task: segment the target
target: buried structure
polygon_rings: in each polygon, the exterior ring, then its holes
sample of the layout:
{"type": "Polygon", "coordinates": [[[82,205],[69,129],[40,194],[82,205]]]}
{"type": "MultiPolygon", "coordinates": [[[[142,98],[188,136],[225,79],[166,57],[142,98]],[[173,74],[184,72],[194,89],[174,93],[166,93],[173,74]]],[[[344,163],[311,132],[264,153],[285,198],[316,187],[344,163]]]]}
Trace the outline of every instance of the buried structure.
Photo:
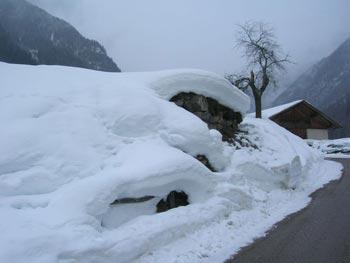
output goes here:
{"type": "MultiPolygon", "coordinates": [[[[1,262],[133,262],[150,251],[154,251],[183,237],[207,229],[212,222],[222,222],[222,227],[226,226],[225,221],[233,212],[251,209],[253,200],[250,189],[240,189],[238,168],[246,178],[258,170],[250,169],[256,161],[244,148],[236,154],[245,158],[235,158],[235,148],[223,141],[233,137],[249,105],[249,98],[221,77],[211,73],[199,71],[172,71],[149,73],[115,74],[60,67],[34,67],[0,64],[4,77],[0,96],[3,100],[0,121],[5,130],[0,166],[4,168],[0,177],[1,201],[0,210],[4,222],[0,242],[1,246],[0,257],[1,262]],[[212,173],[214,169],[224,173],[212,173]],[[47,78],[39,78],[43,75],[51,76],[47,78]]],[[[271,150],[267,155],[260,153],[258,161],[263,164],[270,160],[271,150]]],[[[294,159],[294,149],[284,162],[273,165],[279,167],[294,159]]],[[[271,159],[281,160],[278,151],[271,159]]],[[[258,138],[263,129],[256,128],[258,138]]],[[[164,260],[153,260],[149,262],[164,262],[164,260]]]]}
{"type": "MultiPolygon", "coordinates": [[[[217,99],[206,91],[202,93],[202,89],[191,88],[189,92],[184,91],[183,86],[192,86],[194,81],[197,87],[202,85],[207,88],[209,76],[199,76],[195,74],[190,77],[187,74],[187,81],[182,80],[181,73],[179,78],[173,78],[172,75],[162,78],[151,86],[162,95],[162,87],[167,87],[168,94],[177,94],[170,96],[164,96],[164,98],[191,113],[207,124],[207,128],[217,130],[221,135],[223,141],[233,141],[239,125],[243,119],[243,115],[246,111],[247,106],[249,104],[246,96],[239,93],[235,94],[235,88],[225,81],[221,82],[222,88],[227,88],[227,99],[231,98],[230,104],[224,101],[222,96],[217,99]],[[176,80],[175,84],[171,84],[173,80],[176,80]]],[[[118,221],[110,222],[113,217],[109,214],[116,214],[116,211],[122,211],[126,207],[134,208],[141,207],[142,212],[139,214],[149,214],[165,212],[169,210],[182,206],[186,206],[190,204],[190,200],[189,196],[191,193],[180,188],[176,188],[163,195],[151,194],[138,197],[130,197],[117,199],[110,204],[111,211],[108,212],[104,222],[102,220],[102,225],[113,225],[113,227],[117,227],[130,219],[129,217],[118,221]]],[[[218,171],[205,153],[192,154],[184,149],[180,149],[186,154],[190,155],[195,159],[201,163],[212,172],[218,171]]],[[[213,89],[219,84],[213,83],[213,89]]]]}
{"type": "Polygon", "coordinates": [[[304,141],[268,121],[246,118],[242,126],[250,130],[248,135],[259,147],[259,151],[245,148],[237,149],[222,141],[220,133],[229,139],[249,107],[249,98],[223,78],[212,73],[194,70],[183,70],[147,73],[121,73],[116,74],[63,67],[10,65],[0,63],[2,77],[0,123],[3,135],[0,150],[0,211],[3,224],[0,224],[0,262],[63,262],[90,263],[167,262],[171,259],[183,262],[218,262],[217,255],[228,256],[226,252],[245,244],[264,232],[283,216],[308,203],[310,193],[337,175],[338,166],[318,158],[318,153],[306,145],[304,141]],[[210,163],[219,173],[213,173],[201,163],[210,163]],[[293,188],[304,183],[297,191],[285,191],[286,187],[293,188]],[[296,205],[296,200],[301,200],[301,205],[296,205]]]}
{"type": "MultiPolygon", "coordinates": [[[[169,101],[173,102],[178,106],[183,108],[193,114],[206,123],[209,129],[214,129],[220,132],[223,141],[232,141],[236,132],[238,131],[238,125],[243,121],[242,112],[233,110],[233,107],[229,107],[222,104],[217,100],[213,98],[193,92],[186,92],[180,91],[169,99],[169,101]]],[[[147,195],[140,197],[132,197],[117,199],[109,205],[114,209],[124,209],[121,207],[130,205],[130,207],[134,205],[147,207],[146,210],[148,214],[165,212],[169,210],[182,206],[186,206],[190,204],[188,194],[182,190],[172,190],[165,196],[160,197],[160,196],[147,195]]],[[[198,154],[192,156],[200,162],[212,172],[216,172],[216,170],[210,162],[209,158],[204,154],[198,154]]],[[[124,222],[120,221],[117,225],[115,222],[111,223],[118,226],[124,222]]],[[[232,87],[233,91],[236,88],[232,87]]]]}
{"type": "MultiPolygon", "coordinates": [[[[170,101],[174,102],[177,106],[181,107],[194,114],[207,124],[209,129],[215,129],[220,132],[224,141],[229,141],[233,140],[234,135],[238,128],[239,123],[242,122],[242,115],[240,112],[236,112],[232,109],[221,104],[215,99],[191,92],[181,92],[178,94],[171,98],[170,101]]],[[[173,190],[166,196],[160,199],[151,195],[135,198],[124,198],[115,200],[111,205],[113,206],[118,205],[144,203],[153,200],[159,200],[156,204],[154,209],[155,209],[157,213],[164,212],[177,207],[189,205],[188,195],[183,191],[179,191],[173,190]]],[[[211,171],[215,173],[215,170],[206,156],[201,154],[194,157],[211,171]]]]}

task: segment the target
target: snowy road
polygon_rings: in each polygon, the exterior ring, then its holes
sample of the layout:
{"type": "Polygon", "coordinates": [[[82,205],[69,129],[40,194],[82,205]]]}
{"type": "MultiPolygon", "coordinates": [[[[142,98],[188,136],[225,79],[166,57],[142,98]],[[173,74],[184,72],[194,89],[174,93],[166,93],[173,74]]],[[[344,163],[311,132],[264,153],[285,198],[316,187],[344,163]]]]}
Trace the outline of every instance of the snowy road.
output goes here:
{"type": "Polygon", "coordinates": [[[277,225],[265,238],[258,239],[255,243],[245,248],[232,259],[225,263],[262,263],[266,262],[273,263],[322,263],[337,262],[341,263],[350,262],[350,159],[333,159],[342,163],[344,167],[344,173],[342,178],[338,181],[331,182],[325,187],[312,195],[313,200],[307,208],[290,216],[277,225]]]}

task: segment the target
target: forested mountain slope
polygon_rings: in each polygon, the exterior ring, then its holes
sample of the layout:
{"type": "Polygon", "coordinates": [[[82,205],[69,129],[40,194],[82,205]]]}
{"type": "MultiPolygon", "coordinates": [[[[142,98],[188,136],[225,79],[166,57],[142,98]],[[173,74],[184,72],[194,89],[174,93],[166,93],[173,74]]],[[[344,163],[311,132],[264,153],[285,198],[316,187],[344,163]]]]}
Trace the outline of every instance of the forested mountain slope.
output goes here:
{"type": "Polygon", "coordinates": [[[103,46],[94,40],[87,39],[80,34],[73,26],[63,20],[53,16],[38,7],[31,4],[24,0],[0,0],[0,61],[11,63],[28,64],[36,64],[59,65],[72,66],[104,71],[118,72],[120,69],[107,54],[103,46]]]}

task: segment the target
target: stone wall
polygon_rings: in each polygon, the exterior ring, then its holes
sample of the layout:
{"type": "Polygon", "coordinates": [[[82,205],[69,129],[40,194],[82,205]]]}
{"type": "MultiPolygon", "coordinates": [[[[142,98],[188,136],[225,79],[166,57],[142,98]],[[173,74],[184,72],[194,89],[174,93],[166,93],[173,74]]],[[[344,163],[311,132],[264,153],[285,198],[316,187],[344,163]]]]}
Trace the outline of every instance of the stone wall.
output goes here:
{"type": "Polygon", "coordinates": [[[240,112],[236,112],[229,108],[220,104],[219,102],[214,99],[193,93],[192,92],[188,93],[183,92],[175,96],[170,100],[179,106],[191,112],[197,116],[202,120],[207,123],[209,128],[218,130],[223,136],[223,140],[227,141],[233,138],[234,134],[238,129],[238,125],[242,120],[242,116],[240,112]]]}

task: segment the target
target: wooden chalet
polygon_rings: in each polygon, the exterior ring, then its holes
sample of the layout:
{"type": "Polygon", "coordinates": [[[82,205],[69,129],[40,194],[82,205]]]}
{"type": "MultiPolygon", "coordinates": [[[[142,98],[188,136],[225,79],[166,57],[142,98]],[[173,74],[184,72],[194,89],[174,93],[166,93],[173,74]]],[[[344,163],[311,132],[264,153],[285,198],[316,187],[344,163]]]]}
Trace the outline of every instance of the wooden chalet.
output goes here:
{"type": "Polygon", "coordinates": [[[320,140],[324,139],[328,139],[328,130],[331,129],[339,128],[342,126],[329,117],[324,113],[306,101],[304,100],[299,100],[293,102],[275,107],[269,109],[263,110],[262,114],[263,118],[267,118],[275,122],[286,129],[304,139],[316,139],[320,140]]]}

